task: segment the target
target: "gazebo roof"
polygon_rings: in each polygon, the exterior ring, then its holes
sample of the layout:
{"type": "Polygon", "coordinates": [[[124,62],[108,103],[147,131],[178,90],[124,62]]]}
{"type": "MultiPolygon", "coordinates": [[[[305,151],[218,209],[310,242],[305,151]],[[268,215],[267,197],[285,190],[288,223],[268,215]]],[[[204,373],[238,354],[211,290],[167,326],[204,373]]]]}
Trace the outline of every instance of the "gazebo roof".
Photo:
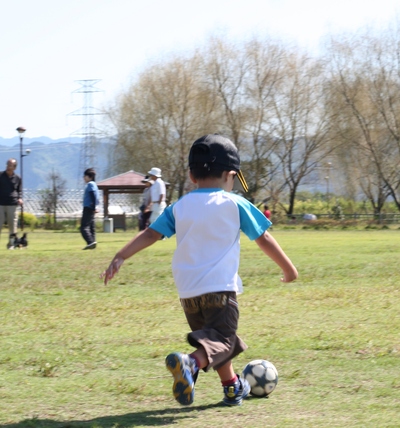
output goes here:
{"type": "Polygon", "coordinates": [[[134,190],[134,189],[142,191],[146,187],[144,183],[140,181],[144,179],[145,175],[132,170],[125,173],[120,174],[103,180],[97,183],[99,190],[118,190],[122,193],[124,189],[125,190],[134,190]]]}
{"type": "MultiPolygon", "coordinates": [[[[109,216],[108,210],[109,204],[109,195],[121,193],[134,194],[141,194],[146,187],[146,186],[142,181],[145,176],[144,174],[136,172],[132,170],[125,173],[112,177],[108,178],[97,183],[98,188],[103,191],[103,198],[104,202],[103,204],[104,216],[105,218],[109,216]]],[[[169,183],[165,182],[166,187],[169,187],[169,183]]]]}

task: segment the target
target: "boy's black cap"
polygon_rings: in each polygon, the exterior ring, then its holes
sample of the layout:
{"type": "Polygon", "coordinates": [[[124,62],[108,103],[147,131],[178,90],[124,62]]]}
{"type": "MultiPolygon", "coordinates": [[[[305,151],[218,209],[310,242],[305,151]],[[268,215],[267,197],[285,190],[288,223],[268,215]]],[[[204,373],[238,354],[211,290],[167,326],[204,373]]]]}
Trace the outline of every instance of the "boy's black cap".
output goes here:
{"type": "Polygon", "coordinates": [[[189,168],[206,168],[227,171],[236,171],[239,180],[245,192],[248,192],[248,186],[240,169],[240,158],[236,146],[227,138],[218,134],[209,134],[197,139],[193,144],[190,150],[189,157],[189,168]]]}

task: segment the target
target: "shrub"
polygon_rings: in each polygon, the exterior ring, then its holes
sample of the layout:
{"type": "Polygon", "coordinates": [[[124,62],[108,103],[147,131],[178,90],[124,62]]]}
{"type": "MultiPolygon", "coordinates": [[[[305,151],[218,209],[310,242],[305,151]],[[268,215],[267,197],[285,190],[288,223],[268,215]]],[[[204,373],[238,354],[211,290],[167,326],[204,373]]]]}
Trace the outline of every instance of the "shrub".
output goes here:
{"type": "MultiPolygon", "coordinates": [[[[34,214],[24,212],[23,217],[24,226],[28,226],[32,231],[38,224],[38,220],[34,214]]],[[[19,214],[19,222],[21,225],[21,214],[19,214]]]]}

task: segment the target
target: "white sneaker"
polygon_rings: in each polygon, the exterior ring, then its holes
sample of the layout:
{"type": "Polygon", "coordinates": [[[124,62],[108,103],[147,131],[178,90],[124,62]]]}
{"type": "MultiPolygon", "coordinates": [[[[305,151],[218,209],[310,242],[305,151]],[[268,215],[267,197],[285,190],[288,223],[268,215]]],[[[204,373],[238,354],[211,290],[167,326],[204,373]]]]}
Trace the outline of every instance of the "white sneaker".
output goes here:
{"type": "Polygon", "coordinates": [[[84,246],[83,250],[88,250],[95,249],[97,245],[97,242],[92,242],[94,243],[88,244],[85,248],[84,246]]]}

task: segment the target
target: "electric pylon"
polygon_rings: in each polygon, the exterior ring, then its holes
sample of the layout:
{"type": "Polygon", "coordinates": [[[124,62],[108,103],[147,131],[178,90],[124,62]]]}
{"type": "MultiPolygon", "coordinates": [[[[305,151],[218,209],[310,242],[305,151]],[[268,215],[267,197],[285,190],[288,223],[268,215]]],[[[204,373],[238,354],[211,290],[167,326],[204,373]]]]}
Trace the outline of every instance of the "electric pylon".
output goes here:
{"type": "Polygon", "coordinates": [[[82,86],[75,90],[71,93],[82,93],[84,98],[83,107],[71,113],[72,116],[82,116],[82,128],[70,135],[82,137],[82,144],[80,154],[78,177],[78,183],[82,184],[82,175],[84,170],[90,167],[96,168],[96,146],[98,138],[103,134],[95,127],[95,116],[103,114],[100,110],[96,109],[93,105],[93,94],[97,92],[102,92],[101,89],[96,88],[96,84],[102,80],[96,79],[90,79],[86,80],[77,80],[76,82],[82,86]]]}

